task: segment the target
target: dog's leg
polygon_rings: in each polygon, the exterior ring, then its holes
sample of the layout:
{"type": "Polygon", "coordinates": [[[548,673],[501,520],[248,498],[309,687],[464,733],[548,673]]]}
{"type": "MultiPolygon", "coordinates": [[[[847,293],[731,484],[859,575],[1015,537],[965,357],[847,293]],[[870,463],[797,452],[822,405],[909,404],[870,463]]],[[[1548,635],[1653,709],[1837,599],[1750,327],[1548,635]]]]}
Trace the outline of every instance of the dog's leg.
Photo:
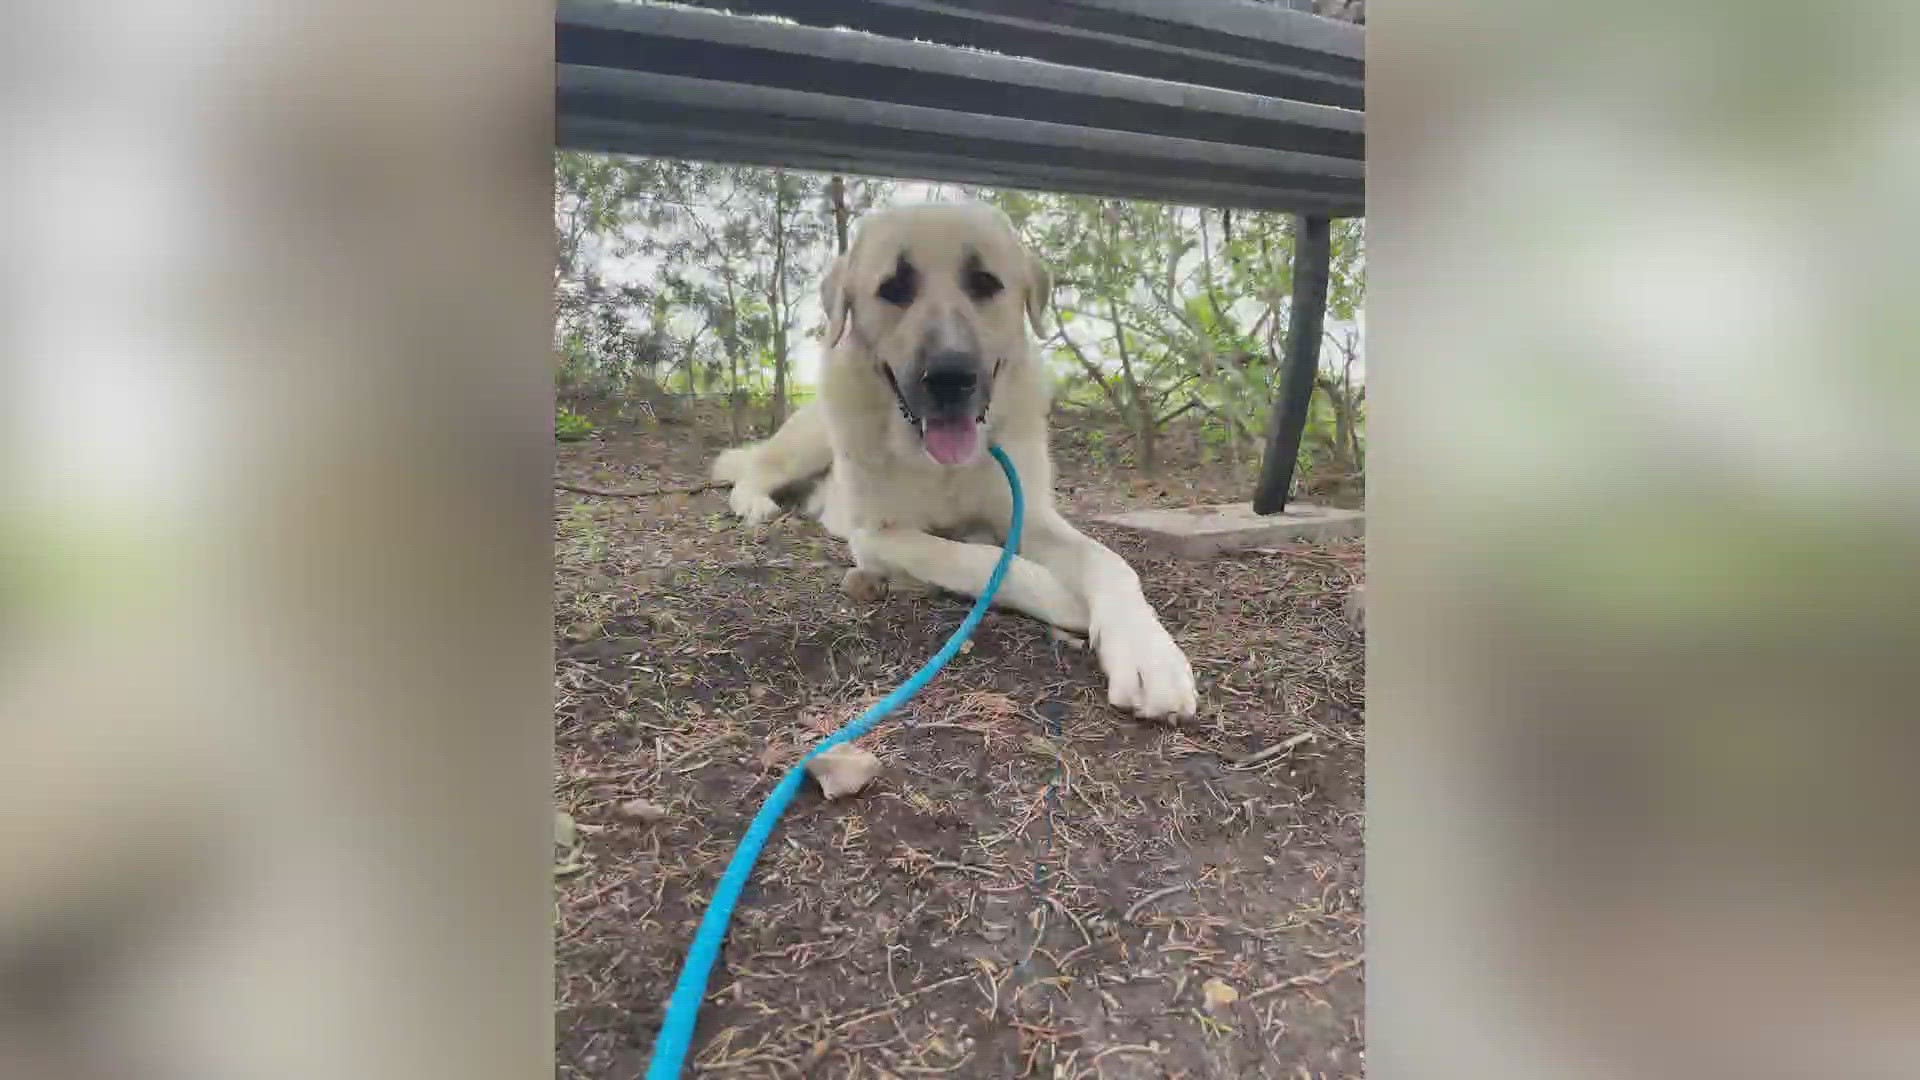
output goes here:
{"type": "MultiPolygon", "coordinates": [[[[932,595],[941,591],[941,587],[922,579],[900,572],[882,573],[882,587],[886,594],[903,597],[932,595]]],[[[1001,538],[995,536],[991,530],[980,529],[953,538],[964,544],[990,547],[996,550],[996,560],[998,550],[1001,546],[1001,538]]],[[[849,578],[853,574],[858,570],[849,572],[849,578]]]]}
{"type": "Polygon", "coordinates": [[[1077,530],[1050,508],[1040,508],[1029,523],[1020,549],[1081,599],[1089,616],[1089,636],[1109,680],[1109,703],[1144,717],[1191,716],[1197,712],[1197,694],[1190,662],[1165,629],[1141,589],[1138,575],[1121,556],[1077,530]]]}
{"type": "Polygon", "coordinates": [[[773,498],[774,492],[827,471],[832,463],[832,450],[823,409],[818,402],[810,402],[796,411],[768,441],[727,450],[717,457],[712,470],[715,481],[732,484],[728,506],[748,524],[759,524],[777,514],[780,508],[773,498]]]}
{"type": "MultiPolygon", "coordinates": [[[[976,597],[984,590],[1001,553],[997,547],[951,541],[924,532],[893,528],[857,531],[850,542],[857,566],[848,576],[882,574],[892,579],[903,576],[956,593],[976,597]]],[[[994,604],[1017,610],[1070,632],[1086,633],[1089,615],[1083,602],[1042,565],[1018,556],[1010,565],[994,604]]]]}

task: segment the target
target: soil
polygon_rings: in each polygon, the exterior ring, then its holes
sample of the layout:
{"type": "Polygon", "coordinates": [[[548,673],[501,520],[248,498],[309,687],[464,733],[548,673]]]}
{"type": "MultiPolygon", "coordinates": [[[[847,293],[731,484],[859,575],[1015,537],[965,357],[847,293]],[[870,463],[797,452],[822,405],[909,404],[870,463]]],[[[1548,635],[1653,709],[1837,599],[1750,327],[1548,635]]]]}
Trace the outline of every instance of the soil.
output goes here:
{"type": "MultiPolygon", "coordinates": [[[[1109,709],[1095,657],[1017,614],[990,614],[972,643],[922,695],[861,742],[885,767],[862,795],[828,803],[810,783],[772,838],[743,898],[704,1007],[689,1075],[719,1077],[1319,1078],[1363,1076],[1363,647],[1342,606],[1365,572],[1359,543],[1286,547],[1199,562],[1156,561],[1086,516],[1111,510],[1247,498],[1249,470],[1204,460],[1200,439],[1166,439],[1156,477],[1138,476],[1110,426],[1069,415],[1057,440],[1061,503],[1072,518],[1134,561],[1150,598],[1191,658],[1203,693],[1199,720],[1176,726],[1142,723],[1109,709]]],[[[556,858],[558,1077],[639,1076],[702,906],[760,800],[807,747],[898,684],[940,646],[967,610],[960,597],[897,597],[862,605],[839,592],[846,550],[812,523],[789,516],[752,530],[727,517],[723,491],[631,499],[556,492],[556,798],[580,826],[578,846],[556,858]]],[[[595,437],[559,447],[560,479],[625,490],[699,484],[715,451],[732,442],[726,417],[698,408],[621,418],[582,407],[601,425],[595,437]]]]}

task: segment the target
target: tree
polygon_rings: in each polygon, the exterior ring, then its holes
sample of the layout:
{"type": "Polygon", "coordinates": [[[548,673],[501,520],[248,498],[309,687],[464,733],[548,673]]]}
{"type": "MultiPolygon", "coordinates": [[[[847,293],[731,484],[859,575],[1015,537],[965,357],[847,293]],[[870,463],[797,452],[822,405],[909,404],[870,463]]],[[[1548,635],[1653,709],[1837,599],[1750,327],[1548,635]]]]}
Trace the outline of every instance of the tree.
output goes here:
{"type": "Polygon", "coordinates": [[[850,217],[846,196],[846,182],[843,176],[835,175],[831,178],[829,187],[830,207],[834,228],[836,255],[844,254],[848,249],[850,217]]]}
{"type": "MultiPolygon", "coordinates": [[[[1055,328],[1046,348],[1126,423],[1142,470],[1156,469],[1160,436],[1169,423],[1186,415],[1199,417],[1202,434],[1236,464],[1257,446],[1279,382],[1291,286],[1292,216],[1277,213],[1236,212],[1025,192],[987,192],[1056,271],[1055,328]]],[[[1337,324],[1354,320],[1364,287],[1361,223],[1342,221],[1335,226],[1328,311],[1337,324]]],[[[1314,446],[1333,443],[1340,416],[1358,424],[1357,409],[1332,410],[1322,401],[1314,446]]],[[[1357,380],[1357,337],[1355,361],[1347,366],[1349,385],[1357,380]]],[[[1339,445],[1356,447],[1357,434],[1350,434],[1339,445]]]]}
{"type": "Polygon", "coordinates": [[[1329,452],[1344,477],[1357,475],[1364,469],[1364,452],[1360,439],[1361,418],[1366,388],[1355,380],[1355,365],[1359,361],[1360,341],[1357,329],[1349,325],[1340,331],[1326,330],[1326,340],[1333,348],[1340,365],[1338,375],[1319,374],[1316,387],[1326,398],[1332,407],[1334,427],[1329,452]]]}
{"type": "MultiPolygon", "coordinates": [[[[736,437],[747,434],[750,406],[763,401],[775,425],[786,417],[794,392],[794,358],[820,275],[835,253],[846,251],[853,220],[893,192],[891,182],[756,168],[560,154],[556,159],[557,344],[602,382],[678,385],[688,395],[725,389],[736,437]],[[617,261],[631,280],[609,284],[598,274],[617,261]]],[[[1179,419],[1232,465],[1255,461],[1281,373],[1290,299],[1294,219],[1286,214],[1218,210],[1011,190],[937,190],[939,196],[970,195],[997,203],[1055,273],[1051,330],[1042,345],[1068,403],[1095,403],[1125,421],[1136,462],[1147,472],[1159,468],[1164,434],[1179,419]]],[[[1309,471],[1322,459],[1342,473],[1357,472],[1364,460],[1364,384],[1357,322],[1365,291],[1363,222],[1335,222],[1329,290],[1328,364],[1314,397],[1300,468],[1309,471]]]]}
{"type": "Polygon", "coordinates": [[[1030,245],[1042,253],[1054,270],[1055,285],[1050,304],[1056,329],[1045,344],[1070,363],[1130,425],[1142,469],[1151,472],[1156,466],[1156,436],[1164,421],[1159,408],[1171,391],[1165,385],[1171,349],[1165,328],[1137,317],[1142,304],[1140,266],[1143,251],[1169,238],[1159,217],[1166,208],[1086,197],[1000,192],[988,196],[1005,210],[1030,245]]]}
{"type": "Polygon", "coordinates": [[[705,165],[674,178],[661,205],[671,208],[656,224],[646,252],[660,264],[677,297],[718,334],[737,435],[744,432],[746,403],[765,370],[771,373],[771,420],[776,426],[788,413],[794,342],[803,301],[825,263],[835,220],[817,210],[832,200],[828,178],[786,170],[705,165]]]}
{"type": "Polygon", "coordinates": [[[555,154],[555,342],[561,365],[555,376],[564,384],[602,394],[623,389],[639,373],[652,384],[659,366],[675,349],[669,310],[662,311],[663,297],[648,283],[609,283],[602,274],[609,260],[624,260],[642,252],[638,233],[659,221],[658,195],[688,168],[680,162],[561,152],[555,154]]]}

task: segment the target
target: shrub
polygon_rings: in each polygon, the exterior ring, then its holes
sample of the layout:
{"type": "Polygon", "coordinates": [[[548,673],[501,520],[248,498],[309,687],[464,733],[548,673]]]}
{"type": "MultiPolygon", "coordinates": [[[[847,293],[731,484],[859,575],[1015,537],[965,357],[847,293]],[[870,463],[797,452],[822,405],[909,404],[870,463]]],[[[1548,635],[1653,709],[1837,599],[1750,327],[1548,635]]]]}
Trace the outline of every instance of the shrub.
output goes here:
{"type": "Polygon", "coordinates": [[[560,441],[578,441],[588,438],[595,430],[595,425],[585,417],[565,407],[557,409],[555,420],[555,438],[560,441]]]}

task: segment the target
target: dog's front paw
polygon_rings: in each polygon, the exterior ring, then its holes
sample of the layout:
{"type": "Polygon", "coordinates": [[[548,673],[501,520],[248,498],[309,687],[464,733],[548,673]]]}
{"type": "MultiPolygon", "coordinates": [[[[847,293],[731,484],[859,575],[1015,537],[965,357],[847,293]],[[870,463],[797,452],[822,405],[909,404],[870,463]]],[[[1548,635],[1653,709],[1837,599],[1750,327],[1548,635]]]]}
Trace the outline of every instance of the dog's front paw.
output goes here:
{"type": "Polygon", "coordinates": [[[1198,698],[1191,666],[1185,655],[1150,610],[1109,620],[1093,629],[1093,642],[1109,682],[1109,703],[1143,718],[1189,718],[1197,714],[1198,698]]]}
{"type": "Polygon", "coordinates": [[[729,506],[733,513],[749,525],[759,525],[780,513],[780,506],[767,494],[735,486],[729,491],[729,506]]]}
{"type": "Polygon", "coordinates": [[[896,597],[927,597],[935,595],[940,591],[936,586],[905,575],[889,575],[886,580],[886,585],[889,595],[896,597]]]}
{"type": "Polygon", "coordinates": [[[884,599],[888,592],[888,580],[880,574],[854,567],[849,569],[843,578],[841,586],[843,593],[853,600],[863,603],[876,603],[884,599]]]}

